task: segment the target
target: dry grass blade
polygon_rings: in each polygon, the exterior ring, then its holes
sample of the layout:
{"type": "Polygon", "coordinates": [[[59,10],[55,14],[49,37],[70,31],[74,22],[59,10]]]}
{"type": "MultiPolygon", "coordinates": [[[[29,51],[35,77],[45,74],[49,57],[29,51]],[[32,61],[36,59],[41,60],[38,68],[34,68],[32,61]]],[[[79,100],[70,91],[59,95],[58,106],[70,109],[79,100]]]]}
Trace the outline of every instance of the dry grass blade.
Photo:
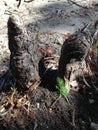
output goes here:
{"type": "Polygon", "coordinates": [[[94,87],[96,91],[98,91],[98,87],[93,84],[95,83],[92,83],[93,89],[94,87]]]}
{"type": "Polygon", "coordinates": [[[49,109],[52,108],[61,97],[61,93],[60,95],[52,104],[49,108],[49,109]]]}
{"type": "Polygon", "coordinates": [[[29,87],[29,91],[33,91],[34,90],[38,87],[41,82],[41,79],[37,79],[34,84],[33,84],[29,87]]]}
{"type": "Polygon", "coordinates": [[[27,113],[29,116],[30,106],[30,102],[27,98],[27,95],[23,95],[25,96],[23,97],[19,99],[18,99],[17,103],[17,107],[22,107],[27,113]]]}
{"type": "Polygon", "coordinates": [[[34,129],[32,130],[36,130],[37,126],[37,120],[35,120],[34,129]]]}
{"type": "Polygon", "coordinates": [[[72,123],[74,127],[76,126],[75,123],[75,110],[74,108],[72,115],[72,123]]]}
{"type": "Polygon", "coordinates": [[[86,86],[87,85],[90,89],[91,87],[87,81],[83,73],[82,78],[83,76],[83,80],[86,86]]]}

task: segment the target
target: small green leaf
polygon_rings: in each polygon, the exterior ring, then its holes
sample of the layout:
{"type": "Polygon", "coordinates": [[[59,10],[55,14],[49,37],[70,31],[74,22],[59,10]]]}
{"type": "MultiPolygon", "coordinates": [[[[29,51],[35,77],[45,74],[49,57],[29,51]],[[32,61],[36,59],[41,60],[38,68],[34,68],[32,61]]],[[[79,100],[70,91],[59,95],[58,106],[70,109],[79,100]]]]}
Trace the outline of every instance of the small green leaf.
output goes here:
{"type": "Polygon", "coordinates": [[[64,79],[62,79],[59,77],[57,77],[57,89],[59,90],[60,94],[65,95],[68,93],[68,88],[67,90],[68,86],[68,81],[65,85],[63,80],[64,79]]]}
{"type": "Polygon", "coordinates": [[[65,84],[62,78],[58,77],[57,78],[57,86],[56,87],[60,93],[60,94],[64,96],[68,103],[69,104],[70,104],[69,101],[68,96],[67,98],[69,84],[69,82],[68,80],[65,84]]]}

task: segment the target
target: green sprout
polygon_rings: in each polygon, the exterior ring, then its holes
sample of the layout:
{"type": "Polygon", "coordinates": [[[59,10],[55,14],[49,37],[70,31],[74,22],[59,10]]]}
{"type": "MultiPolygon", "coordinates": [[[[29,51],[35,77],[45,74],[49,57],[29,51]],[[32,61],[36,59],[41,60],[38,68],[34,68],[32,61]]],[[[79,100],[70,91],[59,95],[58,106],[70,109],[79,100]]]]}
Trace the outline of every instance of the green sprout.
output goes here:
{"type": "Polygon", "coordinates": [[[70,104],[69,100],[67,96],[68,92],[69,82],[68,80],[65,84],[64,81],[62,78],[58,77],[57,76],[57,81],[56,79],[57,83],[56,87],[62,96],[64,96],[68,104],[70,105],[70,104]]]}

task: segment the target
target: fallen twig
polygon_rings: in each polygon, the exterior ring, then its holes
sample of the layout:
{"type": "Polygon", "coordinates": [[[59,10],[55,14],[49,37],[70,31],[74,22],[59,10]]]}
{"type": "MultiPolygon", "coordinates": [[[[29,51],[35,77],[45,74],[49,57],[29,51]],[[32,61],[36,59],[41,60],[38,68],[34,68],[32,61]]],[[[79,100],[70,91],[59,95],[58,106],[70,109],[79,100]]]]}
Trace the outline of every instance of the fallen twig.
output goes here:
{"type": "Polygon", "coordinates": [[[81,7],[85,9],[89,9],[88,8],[81,5],[71,0],[68,0],[68,2],[70,2],[76,5],[77,6],[81,7]]]}
{"type": "Polygon", "coordinates": [[[29,3],[35,0],[24,0],[24,2],[29,3]]]}
{"type": "Polygon", "coordinates": [[[19,0],[19,2],[17,6],[18,9],[20,6],[23,1],[24,0],[19,0]]]}

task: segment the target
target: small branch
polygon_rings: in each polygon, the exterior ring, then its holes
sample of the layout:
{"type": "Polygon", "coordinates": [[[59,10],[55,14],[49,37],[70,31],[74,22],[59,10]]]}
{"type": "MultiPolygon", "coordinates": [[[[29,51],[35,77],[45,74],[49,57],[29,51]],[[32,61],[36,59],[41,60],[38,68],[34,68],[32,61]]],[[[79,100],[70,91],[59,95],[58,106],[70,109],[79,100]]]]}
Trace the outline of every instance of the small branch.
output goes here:
{"type": "Polygon", "coordinates": [[[17,8],[19,8],[23,1],[24,0],[19,0],[19,2],[17,6],[17,8]]]}
{"type": "Polygon", "coordinates": [[[35,0],[24,0],[24,2],[29,3],[35,0]]]}
{"type": "Polygon", "coordinates": [[[81,7],[85,9],[89,9],[88,8],[81,5],[71,0],[68,0],[68,2],[70,2],[76,5],[77,6],[81,7]]]}

